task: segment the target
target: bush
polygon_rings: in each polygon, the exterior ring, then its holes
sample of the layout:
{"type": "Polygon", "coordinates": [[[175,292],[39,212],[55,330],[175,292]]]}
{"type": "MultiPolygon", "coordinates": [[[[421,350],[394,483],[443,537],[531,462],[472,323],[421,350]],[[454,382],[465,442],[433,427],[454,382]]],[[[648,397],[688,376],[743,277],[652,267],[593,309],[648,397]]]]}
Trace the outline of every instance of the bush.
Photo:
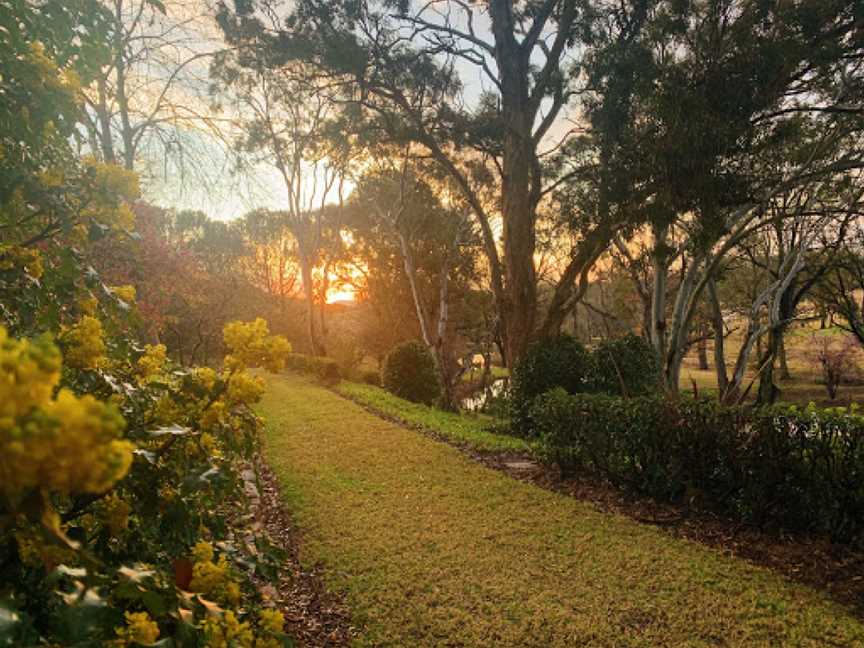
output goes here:
{"type": "Polygon", "coordinates": [[[855,411],[800,409],[786,406],[752,409],[723,406],[705,399],[671,400],[658,395],[625,399],[608,395],[570,394],[558,388],[536,399],[532,412],[544,457],[560,466],[564,475],[580,470],[591,472],[617,485],[664,500],[696,499],[700,504],[749,523],[777,525],[794,530],[829,534],[837,541],[861,541],[864,527],[864,418],[855,411]]]}
{"type": "Polygon", "coordinates": [[[338,363],[333,359],[328,357],[316,356],[294,353],[290,353],[287,357],[286,364],[286,368],[294,371],[313,375],[326,384],[336,384],[341,378],[341,374],[338,363]]]}
{"type": "Polygon", "coordinates": [[[360,381],[366,384],[376,386],[381,386],[381,377],[379,371],[366,370],[361,373],[360,377],[360,381]]]}
{"type": "Polygon", "coordinates": [[[650,393],[657,389],[660,379],[660,363],[654,350],[644,337],[629,334],[622,338],[603,341],[592,352],[592,371],[590,391],[614,394],[622,396],[635,396],[650,393]]]}
{"type": "Polygon", "coordinates": [[[409,341],[396,346],[390,351],[385,360],[382,373],[382,386],[393,394],[411,401],[430,405],[435,403],[440,397],[440,388],[432,356],[423,344],[417,341],[409,341]]]}
{"type": "Polygon", "coordinates": [[[527,436],[534,434],[531,418],[531,404],[536,397],[553,388],[560,387],[567,393],[572,394],[586,391],[589,385],[591,358],[589,352],[573,337],[566,334],[557,337],[542,340],[531,346],[513,371],[511,389],[512,422],[514,431],[527,436]]]}

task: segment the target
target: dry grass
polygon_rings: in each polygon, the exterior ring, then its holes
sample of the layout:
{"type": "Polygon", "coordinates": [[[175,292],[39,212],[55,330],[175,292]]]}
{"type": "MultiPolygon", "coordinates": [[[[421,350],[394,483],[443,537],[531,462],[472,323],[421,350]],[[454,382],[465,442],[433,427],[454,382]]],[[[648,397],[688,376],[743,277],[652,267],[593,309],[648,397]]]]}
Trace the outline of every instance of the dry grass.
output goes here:
{"type": "MultiPolygon", "coordinates": [[[[842,385],[837,401],[829,401],[824,385],[820,383],[820,369],[813,356],[814,347],[813,337],[836,336],[845,333],[836,328],[820,330],[817,325],[808,323],[794,326],[787,334],[785,340],[791,379],[777,381],[781,391],[781,401],[806,405],[811,401],[823,406],[847,405],[853,402],[864,404],[864,383],[861,379],[864,351],[856,354],[859,373],[857,384],[842,385]]],[[[713,343],[709,341],[708,354],[710,370],[699,370],[696,351],[692,350],[685,359],[681,375],[681,390],[692,391],[694,381],[699,392],[716,390],[717,384],[713,356],[713,343]]],[[[741,345],[740,335],[733,333],[725,343],[727,369],[731,373],[741,345]]],[[[751,363],[744,382],[745,388],[755,375],[755,368],[751,363]]],[[[755,383],[750,394],[755,394],[757,387],[755,383]]],[[[779,380],[779,363],[775,370],[779,380]]],[[[751,356],[756,356],[755,350],[751,356]]]]}
{"type": "Polygon", "coordinates": [[[567,646],[864,646],[864,626],[844,609],[804,587],[790,583],[769,572],[619,516],[600,513],[587,504],[512,479],[468,460],[456,449],[377,418],[356,405],[298,376],[274,377],[259,410],[267,418],[265,451],[304,534],[303,560],[325,564],[329,587],[346,592],[355,620],[365,627],[362,646],[562,647],[567,646]]]}

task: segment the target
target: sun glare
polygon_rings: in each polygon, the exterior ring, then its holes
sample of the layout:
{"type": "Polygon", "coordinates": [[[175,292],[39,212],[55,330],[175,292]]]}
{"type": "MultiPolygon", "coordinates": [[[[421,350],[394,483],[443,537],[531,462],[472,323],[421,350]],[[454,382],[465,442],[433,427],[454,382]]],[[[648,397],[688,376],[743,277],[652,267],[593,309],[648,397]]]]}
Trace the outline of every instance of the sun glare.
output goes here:
{"type": "Polygon", "coordinates": [[[330,304],[342,302],[352,302],[356,300],[356,294],[353,288],[349,286],[342,286],[337,289],[330,290],[327,295],[326,303],[330,304]]]}

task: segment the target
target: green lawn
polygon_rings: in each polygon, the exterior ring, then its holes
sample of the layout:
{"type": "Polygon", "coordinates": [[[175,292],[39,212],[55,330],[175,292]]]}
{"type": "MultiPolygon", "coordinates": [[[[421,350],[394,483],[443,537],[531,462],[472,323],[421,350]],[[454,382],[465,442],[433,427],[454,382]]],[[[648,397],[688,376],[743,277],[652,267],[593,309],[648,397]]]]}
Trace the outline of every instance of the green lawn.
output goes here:
{"type": "Polygon", "coordinates": [[[864,625],[842,608],[805,587],[785,581],[773,573],[616,515],[602,514],[585,503],[523,483],[471,461],[455,448],[380,419],[336,394],[297,376],[273,377],[259,410],[267,419],[264,448],[303,535],[302,559],[324,564],[328,586],[345,593],[356,623],[364,630],[359,646],[427,647],[718,646],[864,646],[864,625]]]}
{"type": "Polygon", "coordinates": [[[428,429],[453,442],[464,444],[481,451],[503,451],[528,452],[530,448],[526,442],[519,438],[493,432],[488,429],[497,422],[491,417],[480,414],[447,412],[427,406],[413,403],[397,397],[382,388],[370,385],[343,381],[335,388],[338,392],[391,418],[396,419],[409,426],[428,429]]]}

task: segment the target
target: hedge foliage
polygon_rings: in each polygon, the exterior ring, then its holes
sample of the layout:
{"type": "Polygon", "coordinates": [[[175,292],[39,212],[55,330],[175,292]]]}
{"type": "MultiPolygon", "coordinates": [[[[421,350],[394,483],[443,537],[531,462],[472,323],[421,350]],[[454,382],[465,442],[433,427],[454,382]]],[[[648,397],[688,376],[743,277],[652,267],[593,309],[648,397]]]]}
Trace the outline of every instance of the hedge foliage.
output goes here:
{"type": "Polygon", "coordinates": [[[531,417],[532,403],[536,397],[554,388],[561,388],[569,394],[584,393],[606,393],[627,396],[633,396],[648,393],[657,387],[659,379],[659,363],[653,350],[644,339],[631,334],[619,339],[604,341],[591,352],[571,335],[563,334],[556,337],[541,340],[532,345],[513,371],[511,390],[511,414],[513,430],[528,437],[536,433],[531,417]]]}
{"type": "Polygon", "coordinates": [[[621,338],[606,340],[600,343],[592,352],[591,364],[590,391],[597,393],[608,393],[627,397],[648,394],[657,389],[660,377],[660,366],[656,353],[645,338],[631,334],[621,338]]]}
{"type": "Polygon", "coordinates": [[[390,351],[385,360],[382,372],[382,386],[395,395],[410,401],[431,405],[435,403],[440,397],[440,386],[438,381],[433,359],[427,348],[418,341],[408,341],[396,346],[390,351]]]}
{"type": "Polygon", "coordinates": [[[316,356],[294,353],[290,353],[287,358],[285,368],[302,373],[311,374],[315,376],[324,383],[332,384],[337,382],[342,378],[338,363],[333,359],[328,357],[316,356]]]}
{"type": "Polygon", "coordinates": [[[626,398],[595,394],[568,394],[560,387],[537,398],[532,410],[542,453],[566,474],[582,469],[605,478],[617,485],[664,500],[697,499],[699,504],[750,523],[825,534],[842,541],[861,541],[864,536],[864,417],[854,410],[799,408],[785,406],[751,409],[724,406],[706,399],[668,399],[660,395],[626,398]]]}

